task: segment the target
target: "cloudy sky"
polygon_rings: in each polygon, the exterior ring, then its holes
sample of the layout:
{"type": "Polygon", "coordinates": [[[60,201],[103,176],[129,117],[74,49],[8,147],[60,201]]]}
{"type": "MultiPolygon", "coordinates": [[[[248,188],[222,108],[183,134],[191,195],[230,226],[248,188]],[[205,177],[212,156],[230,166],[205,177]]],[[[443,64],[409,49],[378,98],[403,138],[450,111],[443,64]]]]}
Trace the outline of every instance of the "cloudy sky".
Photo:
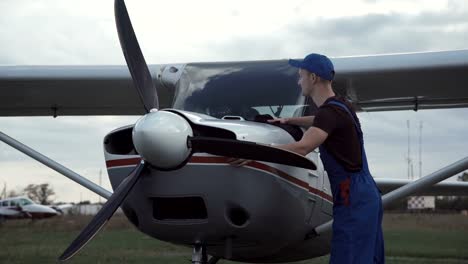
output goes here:
{"type": "MultiPolygon", "coordinates": [[[[278,59],[302,57],[311,52],[323,53],[332,57],[373,54],[468,49],[468,6],[465,0],[438,1],[378,0],[319,1],[310,0],[270,1],[158,1],[128,0],[127,4],[141,47],[148,63],[166,63],[206,61],[278,59]]],[[[114,23],[113,1],[70,1],[48,0],[39,1],[3,0],[0,5],[0,65],[59,65],[124,64],[114,23]]],[[[423,121],[423,165],[422,174],[424,175],[466,156],[468,151],[467,109],[411,112],[360,113],[360,118],[364,128],[368,153],[374,177],[407,178],[407,119],[411,122],[411,146],[414,162],[414,173],[418,176],[418,122],[423,121]]],[[[117,127],[135,122],[138,117],[36,117],[32,118],[0,117],[0,130],[65,165],[95,182],[99,182],[99,173],[102,169],[102,185],[110,190],[104,164],[102,141],[104,135],[117,127]]],[[[50,183],[56,191],[56,201],[98,200],[97,196],[64,177],[0,142],[0,189],[5,182],[8,189],[20,190],[30,183],[50,183]]]]}

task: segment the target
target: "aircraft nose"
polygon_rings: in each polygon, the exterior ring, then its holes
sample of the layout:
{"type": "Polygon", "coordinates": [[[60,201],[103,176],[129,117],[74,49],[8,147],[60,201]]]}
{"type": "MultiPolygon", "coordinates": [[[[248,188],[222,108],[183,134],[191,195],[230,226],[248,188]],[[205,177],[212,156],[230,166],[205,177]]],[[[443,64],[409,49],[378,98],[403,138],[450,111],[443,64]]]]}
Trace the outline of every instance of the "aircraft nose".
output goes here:
{"type": "Polygon", "coordinates": [[[25,207],[25,211],[36,212],[48,214],[55,215],[59,213],[54,209],[48,206],[38,204],[34,204],[36,205],[29,206],[27,210],[25,207]]]}
{"type": "Polygon", "coordinates": [[[57,214],[55,215],[59,214],[59,212],[52,208],[47,208],[48,213],[53,214],[57,214]]]}
{"type": "Polygon", "coordinates": [[[138,120],[133,129],[133,143],[137,151],[142,157],[146,161],[157,168],[168,169],[174,168],[182,164],[189,156],[191,151],[187,144],[187,138],[193,136],[193,131],[189,123],[181,116],[171,112],[162,110],[163,111],[150,112],[138,120]]]}

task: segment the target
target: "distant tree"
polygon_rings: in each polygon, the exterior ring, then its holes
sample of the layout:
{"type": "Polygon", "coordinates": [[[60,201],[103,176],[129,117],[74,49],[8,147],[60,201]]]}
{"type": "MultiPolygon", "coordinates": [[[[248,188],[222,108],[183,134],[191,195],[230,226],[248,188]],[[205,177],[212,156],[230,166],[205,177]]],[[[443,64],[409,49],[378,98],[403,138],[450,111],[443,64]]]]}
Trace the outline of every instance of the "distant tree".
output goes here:
{"type": "Polygon", "coordinates": [[[6,195],[6,198],[12,197],[16,197],[21,195],[21,193],[14,190],[9,190],[6,195]]]}
{"type": "MultiPolygon", "coordinates": [[[[454,210],[452,211],[468,210],[468,197],[466,196],[450,196],[448,197],[444,197],[437,199],[436,200],[436,208],[442,210],[454,210]]],[[[458,174],[457,180],[460,181],[464,182],[468,182],[468,172],[466,171],[459,175],[458,174]]]]}
{"type": "Polygon", "coordinates": [[[460,175],[458,177],[458,181],[468,182],[468,172],[466,171],[464,172],[460,175]]]}
{"type": "Polygon", "coordinates": [[[20,192],[18,192],[14,190],[8,190],[7,187],[6,182],[5,184],[4,182],[3,187],[0,191],[0,199],[4,199],[6,198],[19,196],[21,195],[20,192]]]}
{"type": "Polygon", "coordinates": [[[36,202],[44,205],[51,204],[53,200],[51,197],[55,195],[55,193],[53,189],[46,183],[42,184],[30,184],[25,188],[24,189],[24,194],[28,196],[31,199],[36,202]]]}

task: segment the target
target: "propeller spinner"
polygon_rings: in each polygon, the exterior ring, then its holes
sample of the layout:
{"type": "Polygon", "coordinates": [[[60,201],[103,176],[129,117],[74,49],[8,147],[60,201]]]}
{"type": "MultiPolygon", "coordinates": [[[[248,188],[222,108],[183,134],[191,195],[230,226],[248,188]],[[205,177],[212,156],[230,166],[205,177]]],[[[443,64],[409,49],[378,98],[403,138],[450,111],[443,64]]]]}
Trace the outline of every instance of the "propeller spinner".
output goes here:
{"type": "Polygon", "coordinates": [[[188,138],[193,136],[193,132],[189,123],[181,116],[168,111],[158,111],[149,113],[142,117],[135,125],[133,131],[133,143],[137,152],[141,155],[144,160],[148,162],[156,168],[166,170],[176,168],[184,164],[191,154],[191,149],[188,148],[187,142],[188,138]]]}

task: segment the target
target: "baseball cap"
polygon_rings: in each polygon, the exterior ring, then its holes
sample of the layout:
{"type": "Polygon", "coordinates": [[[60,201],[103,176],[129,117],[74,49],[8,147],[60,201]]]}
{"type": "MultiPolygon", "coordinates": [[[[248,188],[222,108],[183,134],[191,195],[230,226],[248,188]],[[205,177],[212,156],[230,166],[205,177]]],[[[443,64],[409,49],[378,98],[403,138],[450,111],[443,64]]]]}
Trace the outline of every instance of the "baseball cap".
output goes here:
{"type": "Polygon", "coordinates": [[[289,64],[294,67],[308,70],[310,72],[314,73],[324,79],[331,81],[333,80],[335,74],[334,67],[330,59],[324,55],[313,53],[308,55],[302,60],[298,60],[290,59],[289,64]]]}

